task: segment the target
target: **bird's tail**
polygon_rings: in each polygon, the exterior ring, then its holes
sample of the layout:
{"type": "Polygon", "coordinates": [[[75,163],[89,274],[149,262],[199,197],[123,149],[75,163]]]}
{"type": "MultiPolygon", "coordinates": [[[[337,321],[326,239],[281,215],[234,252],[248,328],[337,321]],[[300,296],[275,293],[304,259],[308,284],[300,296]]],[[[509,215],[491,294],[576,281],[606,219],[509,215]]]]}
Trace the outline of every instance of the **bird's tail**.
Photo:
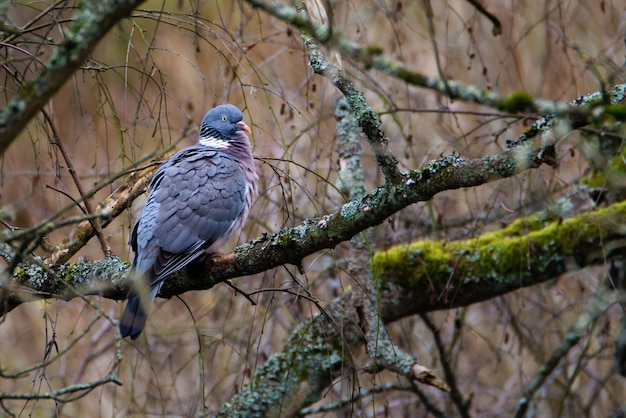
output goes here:
{"type": "Polygon", "coordinates": [[[134,340],[140,335],[144,328],[147,320],[148,313],[150,306],[161,286],[160,285],[147,292],[130,298],[120,319],[120,331],[122,338],[129,336],[134,340]]]}

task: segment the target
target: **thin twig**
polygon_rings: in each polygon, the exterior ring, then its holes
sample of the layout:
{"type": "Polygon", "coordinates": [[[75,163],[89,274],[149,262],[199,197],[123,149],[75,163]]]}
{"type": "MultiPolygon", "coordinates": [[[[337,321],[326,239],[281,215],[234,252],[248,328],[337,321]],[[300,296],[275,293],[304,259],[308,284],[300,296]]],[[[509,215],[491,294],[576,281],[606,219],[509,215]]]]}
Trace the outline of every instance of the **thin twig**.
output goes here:
{"type": "Polygon", "coordinates": [[[422,314],[421,317],[427,327],[432,333],[439,356],[440,362],[443,369],[446,380],[450,387],[450,395],[461,417],[466,418],[470,418],[469,409],[471,398],[464,398],[458,386],[456,377],[445,350],[441,336],[439,331],[428,315],[429,314],[422,314]]]}
{"type": "Polygon", "coordinates": [[[591,303],[572,326],[561,343],[552,353],[548,359],[539,370],[538,374],[527,386],[517,406],[514,417],[519,418],[526,416],[526,413],[535,394],[547,380],[550,375],[567,354],[580,340],[583,336],[587,335],[587,329],[592,324],[605,312],[610,303],[610,295],[608,291],[600,287],[595,297],[591,303]]]}
{"type": "Polygon", "coordinates": [[[493,26],[492,31],[492,36],[497,36],[502,34],[502,26],[498,18],[490,12],[477,0],[466,0],[476,8],[478,12],[482,14],[488,19],[492,22],[493,26]]]}
{"type": "Polygon", "coordinates": [[[249,301],[249,302],[252,306],[256,306],[257,302],[252,299],[250,294],[242,289],[235,285],[231,279],[229,279],[224,281],[224,283],[234,290],[235,292],[240,294],[249,301]]]}
{"type": "MultiPolygon", "coordinates": [[[[92,215],[95,213],[89,199],[85,195],[83,188],[75,169],[61,138],[52,119],[46,110],[42,108],[42,113],[51,130],[54,140],[53,145],[56,145],[63,157],[69,173],[72,178],[83,203],[87,214],[92,215]]],[[[112,253],[112,249],[104,236],[101,224],[99,218],[96,217],[88,219],[95,232],[105,257],[110,257],[112,253]]]]}
{"type": "Polygon", "coordinates": [[[447,82],[447,78],[443,70],[439,53],[436,37],[434,23],[434,14],[430,0],[423,0],[424,10],[425,11],[429,34],[432,46],[436,64],[440,79],[444,81],[445,88],[449,95],[450,89],[447,82]]]}

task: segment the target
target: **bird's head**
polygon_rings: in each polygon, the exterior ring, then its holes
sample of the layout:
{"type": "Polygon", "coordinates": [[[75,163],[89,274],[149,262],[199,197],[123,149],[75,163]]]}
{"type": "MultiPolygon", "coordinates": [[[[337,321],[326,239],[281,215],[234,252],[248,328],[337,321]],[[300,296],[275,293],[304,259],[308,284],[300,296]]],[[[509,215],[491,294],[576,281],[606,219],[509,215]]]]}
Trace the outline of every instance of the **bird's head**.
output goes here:
{"type": "Polygon", "coordinates": [[[229,142],[245,137],[245,132],[250,134],[250,128],[242,121],[243,117],[242,113],[236,106],[229,104],[224,104],[216,107],[209,111],[204,117],[201,124],[199,142],[200,144],[217,148],[225,148],[229,146],[229,142]]]}

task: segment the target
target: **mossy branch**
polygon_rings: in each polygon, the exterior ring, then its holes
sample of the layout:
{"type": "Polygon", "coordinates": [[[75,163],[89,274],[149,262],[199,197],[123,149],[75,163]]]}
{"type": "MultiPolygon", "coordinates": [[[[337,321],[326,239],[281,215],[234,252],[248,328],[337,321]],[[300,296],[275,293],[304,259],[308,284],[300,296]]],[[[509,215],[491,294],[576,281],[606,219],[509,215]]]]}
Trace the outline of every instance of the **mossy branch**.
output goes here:
{"type": "MultiPolygon", "coordinates": [[[[399,184],[386,184],[375,189],[362,198],[348,202],[335,212],[319,218],[309,219],[298,225],[284,229],[275,234],[266,234],[235,249],[234,253],[208,258],[203,264],[197,263],[166,281],[159,295],[168,298],[189,290],[207,289],[227,279],[259,273],[284,264],[299,265],[303,258],[324,249],[332,248],[368,228],[379,224],[398,211],[416,202],[429,200],[438,193],[446,190],[477,186],[492,181],[512,176],[529,168],[538,166],[546,158],[551,160],[550,153],[540,145],[535,145],[535,141],[529,141],[517,147],[507,149],[501,153],[467,161],[456,154],[433,161],[420,170],[414,170],[403,174],[404,181],[399,184]]],[[[67,287],[76,287],[75,281],[94,280],[89,277],[74,277],[50,275],[44,278],[39,272],[29,273],[30,268],[25,268],[4,284],[0,314],[12,309],[23,300],[15,295],[14,286],[26,287],[38,297],[56,297],[67,298],[67,287]],[[45,281],[46,289],[40,287],[45,281]]],[[[471,304],[482,295],[487,298],[519,288],[519,283],[502,292],[494,292],[494,287],[487,287],[470,296],[466,290],[474,288],[467,282],[463,294],[471,304]]],[[[439,252],[446,255],[433,265],[444,269],[447,275],[437,278],[447,284],[452,270],[447,264],[456,260],[457,256],[439,252]]],[[[109,297],[122,300],[127,295],[125,286],[115,286],[104,293],[109,297]]],[[[91,290],[86,286],[81,287],[85,294],[99,294],[101,290],[100,283],[91,290]]],[[[545,270],[551,273],[550,277],[556,277],[563,269],[545,270]]],[[[622,207],[613,205],[613,210],[624,211],[622,207]]],[[[450,307],[442,301],[440,308],[450,307]]],[[[482,261],[490,259],[484,253],[482,261]]],[[[496,280],[501,276],[495,275],[491,280],[496,280]]],[[[97,281],[107,280],[110,275],[97,281]]],[[[587,214],[593,216],[601,211],[587,214]]],[[[445,249],[452,248],[449,243],[445,249]]]]}
{"type": "MultiPolygon", "coordinates": [[[[379,301],[385,323],[407,316],[466,305],[497,296],[522,287],[547,281],[571,269],[577,269],[602,261],[607,257],[620,256],[626,248],[626,201],[607,208],[584,214],[568,220],[556,219],[548,221],[536,216],[520,219],[502,230],[485,234],[475,239],[444,243],[437,241],[422,241],[376,253],[372,261],[373,271],[383,290],[379,301]]],[[[282,351],[272,356],[257,372],[250,383],[228,403],[223,406],[219,416],[234,417],[296,416],[287,406],[296,404],[309,405],[319,399],[315,397],[298,399],[299,394],[317,393],[315,389],[326,387],[345,370],[351,370],[344,354],[365,343],[354,293],[348,292],[324,308],[324,315],[319,315],[304,323],[294,332],[282,351]]]]}
{"type": "Polygon", "coordinates": [[[547,220],[543,214],[518,219],[507,227],[472,239],[446,242],[440,241],[419,241],[403,246],[399,246],[375,254],[373,264],[374,274],[384,285],[387,300],[396,302],[387,304],[382,316],[388,321],[422,312],[469,305],[483,300],[487,300],[527,286],[535,285],[560,276],[564,273],[605,262],[616,257],[622,257],[626,248],[626,200],[605,208],[590,211],[568,219],[557,217],[547,220]]]}
{"type": "MultiPolygon", "coordinates": [[[[447,242],[421,241],[374,254],[372,267],[376,278],[381,281],[384,289],[383,317],[388,321],[414,314],[472,304],[552,279],[568,271],[594,265],[624,253],[626,242],[626,202],[619,202],[606,208],[593,211],[565,220],[559,219],[547,222],[535,216],[519,219],[504,229],[484,234],[474,239],[447,242]]],[[[258,273],[285,263],[306,253],[312,255],[323,242],[329,248],[339,243],[332,234],[322,241],[319,234],[333,231],[334,227],[321,221],[317,222],[308,221],[303,224],[237,247],[234,253],[213,256],[184,270],[165,282],[160,296],[170,297],[192,290],[210,289],[216,284],[231,278],[258,273]],[[310,240],[302,234],[312,230],[310,240]]],[[[125,299],[128,286],[124,277],[128,264],[113,257],[102,261],[82,261],[66,265],[49,265],[32,262],[17,269],[12,279],[2,284],[2,304],[0,313],[5,313],[25,301],[44,298],[71,299],[80,295],[100,295],[113,299],[125,299]]]]}
{"type": "Polygon", "coordinates": [[[509,113],[535,113],[569,118],[575,121],[574,124],[596,122],[608,117],[621,121],[626,121],[626,106],[615,107],[608,104],[608,100],[601,99],[592,106],[579,107],[577,103],[565,103],[535,98],[527,92],[513,92],[506,96],[502,96],[488,89],[465,84],[457,80],[444,80],[419,73],[410,69],[402,62],[384,54],[384,48],[373,45],[362,46],[350,40],[340,32],[335,30],[331,31],[328,26],[313,21],[307,16],[300,13],[294,8],[276,2],[264,0],[246,0],[251,6],[262,10],[280,20],[310,35],[312,39],[341,54],[362,64],[365,68],[378,70],[388,75],[403,81],[408,84],[432,90],[453,99],[478,104],[509,113]]]}
{"type": "Polygon", "coordinates": [[[100,41],[116,23],[126,16],[144,0],[85,0],[78,3],[78,11],[72,18],[73,24],[65,34],[64,40],[45,63],[45,67],[35,74],[31,80],[23,83],[17,93],[0,112],[0,155],[2,155],[17,136],[28,123],[67,81],[100,41]]]}
{"type": "MultiPolygon", "coordinates": [[[[626,201],[568,219],[550,219],[537,215],[517,220],[506,228],[484,234],[474,239],[448,242],[422,241],[376,253],[372,261],[372,269],[382,288],[380,303],[383,321],[388,322],[410,315],[471,304],[552,279],[566,272],[599,263],[622,254],[626,248],[626,201]]],[[[251,384],[243,388],[235,402],[225,405],[222,411],[223,416],[270,416],[274,413],[286,413],[279,406],[288,404],[287,400],[301,393],[318,393],[317,387],[325,387],[344,370],[345,348],[363,343],[359,320],[351,292],[325,307],[325,315],[317,316],[298,327],[283,351],[274,355],[259,369],[251,384]]],[[[3,311],[6,304],[24,297],[56,297],[67,299],[87,294],[97,294],[116,299],[126,297],[125,282],[123,276],[129,265],[114,257],[103,261],[89,262],[83,260],[71,265],[37,267],[34,263],[17,271],[12,288],[2,289],[11,293],[12,299],[4,298],[3,311]]],[[[233,253],[207,260],[204,267],[196,265],[166,283],[166,294],[177,294],[189,290],[192,280],[197,288],[207,288],[234,275],[238,263],[233,253]],[[213,269],[203,269],[213,263],[213,269]]],[[[254,256],[250,249],[256,245],[251,242],[235,250],[240,257],[254,256]]],[[[316,401],[311,397],[306,404],[316,401]]]]}
{"type": "Polygon", "coordinates": [[[245,385],[238,394],[233,397],[230,402],[224,404],[218,414],[219,417],[298,417],[302,406],[310,405],[318,400],[321,393],[344,371],[352,369],[349,359],[345,354],[354,350],[358,345],[363,343],[361,331],[358,324],[359,319],[355,314],[353,301],[350,294],[346,294],[340,300],[327,306],[324,315],[317,315],[300,325],[293,333],[281,351],[271,356],[257,371],[249,384],[245,385]]]}

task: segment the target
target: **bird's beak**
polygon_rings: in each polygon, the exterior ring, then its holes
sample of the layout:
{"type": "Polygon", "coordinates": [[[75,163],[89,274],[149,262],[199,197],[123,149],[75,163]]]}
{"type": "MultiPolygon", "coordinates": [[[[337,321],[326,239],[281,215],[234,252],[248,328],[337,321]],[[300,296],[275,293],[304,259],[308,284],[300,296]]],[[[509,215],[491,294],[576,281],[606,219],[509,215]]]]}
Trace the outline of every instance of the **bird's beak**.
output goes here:
{"type": "Polygon", "coordinates": [[[249,126],[242,121],[241,121],[237,123],[237,127],[238,126],[240,130],[244,131],[250,134],[251,132],[251,130],[249,126]]]}

